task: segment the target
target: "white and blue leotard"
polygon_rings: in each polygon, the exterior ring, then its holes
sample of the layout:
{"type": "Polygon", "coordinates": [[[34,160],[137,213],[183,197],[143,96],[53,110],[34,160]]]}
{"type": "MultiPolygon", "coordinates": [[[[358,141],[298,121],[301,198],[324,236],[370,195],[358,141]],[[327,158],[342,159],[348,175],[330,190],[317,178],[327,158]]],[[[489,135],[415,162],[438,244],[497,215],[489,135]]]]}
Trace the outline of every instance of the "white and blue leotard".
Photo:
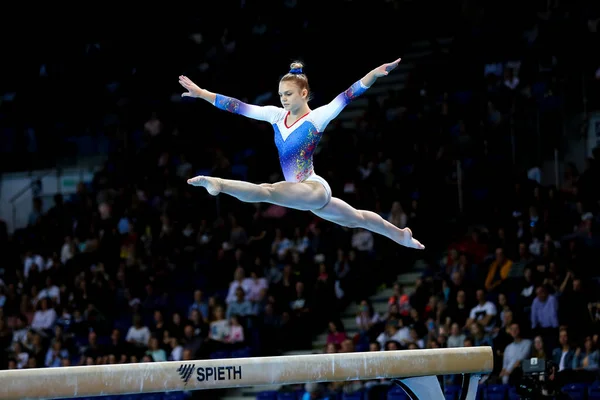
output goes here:
{"type": "Polygon", "coordinates": [[[359,80],[348,89],[340,94],[331,102],[307,113],[291,125],[286,124],[289,113],[282,108],[273,106],[257,106],[244,103],[237,99],[217,94],[214,105],[219,109],[238,114],[254,119],[269,122],[273,126],[275,143],[278,151],[281,166],[286,182],[302,182],[314,176],[313,159],[313,154],[328,124],[355,98],[365,92],[368,88],[359,80]]]}

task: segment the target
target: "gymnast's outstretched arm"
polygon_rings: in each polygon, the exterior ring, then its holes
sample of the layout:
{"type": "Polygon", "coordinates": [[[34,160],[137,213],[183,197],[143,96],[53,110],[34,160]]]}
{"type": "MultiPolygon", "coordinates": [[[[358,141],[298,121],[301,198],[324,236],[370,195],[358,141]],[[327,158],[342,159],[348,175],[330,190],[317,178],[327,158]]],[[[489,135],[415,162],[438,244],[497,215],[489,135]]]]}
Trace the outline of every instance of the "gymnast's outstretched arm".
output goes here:
{"type": "Polygon", "coordinates": [[[278,117],[282,110],[273,106],[258,106],[245,103],[237,99],[223,95],[214,93],[201,88],[188,78],[184,76],[179,76],[179,82],[188,92],[182,94],[183,97],[189,97],[200,98],[210,103],[216,107],[222,110],[241,115],[254,119],[273,123],[278,117]]]}
{"type": "Polygon", "coordinates": [[[380,77],[386,76],[391,71],[397,67],[401,59],[398,59],[393,62],[384,64],[372,70],[362,78],[345,91],[336,96],[331,102],[313,111],[313,118],[319,126],[317,128],[323,132],[329,122],[339,115],[339,114],[351,101],[364,93],[380,77]]]}

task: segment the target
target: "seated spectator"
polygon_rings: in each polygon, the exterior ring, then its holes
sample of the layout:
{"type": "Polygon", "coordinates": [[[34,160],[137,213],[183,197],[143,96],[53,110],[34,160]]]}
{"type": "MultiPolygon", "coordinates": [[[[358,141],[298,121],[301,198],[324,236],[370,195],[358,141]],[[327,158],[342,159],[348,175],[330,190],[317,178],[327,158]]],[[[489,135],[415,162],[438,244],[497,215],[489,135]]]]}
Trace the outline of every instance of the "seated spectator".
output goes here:
{"type": "Polygon", "coordinates": [[[569,341],[569,336],[566,328],[561,328],[559,332],[559,347],[555,348],[552,352],[552,359],[554,363],[558,365],[559,372],[572,369],[573,363],[575,356],[575,351],[573,350],[569,341]]]}
{"type": "Polygon", "coordinates": [[[404,326],[402,320],[393,320],[388,320],[385,330],[377,337],[376,341],[380,344],[381,348],[385,348],[386,344],[391,341],[394,341],[399,343],[403,346],[410,342],[410,332],[409,328],[404,326]]]}
{"type": "Polygon", "coordinates": [[[450,321],[458,324],[460,331],[467,327],[467,322],[469,319],[471,311],[468,307],[466,301],[466,294],[464,290],[459,290],[456,294],[456,300],[445,310],[444,314],[446,318],[443,322],[448,325],[450,321]]]}
{"type": "Polygon", "coordinates": [[[473,322],[469,327],[470,332],[470,336],[473,340],[475,346],[491,346],[492,342],[490,336],[486,333],[481,325],[477,322],[473,322]]]}
{"type": "Polygon", "coordinates": [[[229,304],[237,301],[237,289],[242,287],[245,296],[249,292],[251,285],[251,280],[245,277],[245,270],[241,267],[236,267],[234,274],[234,280],[230,283],[228,293],[226,299],[226,303],[229,304]]]}
{"type": "Polygon", "coordinates": [[[496,248],[496,257],[492,262],[489,267],[487,276],[485,282],[485,289],[489,292],[493,292],[497,290],[504,281],[505,281],[509,274],[513,264],[511,260],[506,257],[502,248],[496,248]]]}
{"type": "Polygon", "coordinates": [[[503,363],[503,367],[500,373],[500,376],[503,384],[509,384],[509,379],[514,377],[515,369],[520,366],[522,361],[530,356],[531,350],[531,340],[521,338],[520,333],[520,326],[516,323],[511,324],[511,334],[513,338],[513,342],[507,346],[504,352],[503,363]]]}
{"type": "Polygon", "coordinates": [[[237,345],[242,345],[245,341],[244,328],[240,322],[239,317],[235,314],[230,316],[229,320],[230,322],[230,327],[229,334],[226,340],[228,344],[237,345]]]}
{"type": "Polygon", "coordinates": [[[189,306],[188,315],[194,310],[198,310],[202,318],[207,324],[210,316],[208,304],[203,298],[203,292],[200,290],[195,290],[193,295],[194,299],[193,303],[189,306]]]}
{"type": "Polygon", "coordinates": [[[133,318],[133,325],[129,328],[125,338],[126,342],[138,348],[143,348],[147,347],[150,339],[151,334],[149,328],[143,325],[141,316],[137,313],[133,318]]]}
{"type": "Polygon", "coordinates": [[[587,336],[585,339],[583,349],[579,347],[576,350],[573,359],[572,369],[576,370],[585,370],[592,371],[600,369],[600,352],[594,343],[591,336],[587,336]]]}
{"type": "Polygon", "coordinates": [[[152,361],[157,362],[167,361],[167,356],[166,351],[159,347],[159,342],[157,338],[153,336],[149,341],[148,350],[146,351],[146,355],[151,357],[152,361]]]}
{"type": "Polygon", "coordinates": [[[34,330],[45,331],[52,329],[57,318],[56,311],[50,305],[50,300],[47,298],[42,298],[39,303],[39,307],[37,311],[35,311],[31,326],[34,330]]]}
{"type": "Polygon", "coordinates": [[[327,344],[332,343],[337,345],[341,345],[341,344],[347,337],[346,333],[342,324],[338,319],[334,321],[330,321],[328,326],[329,332],[327,336],[327,344]]]}
{"type": "Polygon", "coordinates": [[[536,290],[536,297],[533,301],[531,308],[531,329],[536,333],[541,335],[547,343],[555,343],[556,331],[558,327],[558,302],[555,296],[548,294],[548,291],[545,286],[539,286],[536,290]]]}
{"type": "Polygon", "coordinates": [[[67,350],[63,348],[63,343],[59,340],[55,340],[47,351],[44,365],[47,367],[62,367],[62,359],[70,357],[67,350]]]}
{"type": "Polygon", "coordinates": [[[209,325],[209,339],[219,342],[225,343],[226,339],[229,335],[230,331],[230,321],[226,317],[224,309],[222,306],[217,306],[214,311],[212,320],[209,325]]]}
{"type": "Polygon", "coordinates": [[[461,333],[461,331],[458,323],[453,323],[451,326],[450,335],[448,336],[447,343],[447,347],[449,348],[462,347],[466,336],[465,334],[461,333]]]}
{"type": "Polygon", "coordinates": [[[181,361],[183,356],[183,348],[180,343],[178,339],[175,337],[171,337],[169,343],[169,348],[170,352],[168,357],[168,361],[181,361]]]}
{"type": "Polygon", "coordinates": [[[368,299],[363,299],[360,304],[358,310],[356,314],[355,322],[359,330],[359,334],[361,338],[365,338],[370,341],[374,338],[373,334],[382,320],[380,315],[375,311],[372,305],[368,299]]]}
{"type": "Polygon", "coordinates": [[[534,338],[533,345],[531,354],[531,358],[536,358],[546,360],[548,359],[544,346],[543,338],[541,336],[537,336],[534,338]]]}
{"type": "Polygon", "coordinates": [[[466,326],[470,327],[473,322],[478,322],[486,332],[491,332],[495,324],[495,319],[497,315],[497,310],[495,304],[487,300],[486,301],[485,290],[479,289],[476,294],[477,305],[470,310],[469,317],[466,323],[466,326]]]}
{"type": "Polygon", "coordinates": [[[244,317],[248,316],[252,314],[254,310],[252,304],[249,300],[246,300],[245,290],[241,287],[238,287],[235,292],[236,300],[228,304],[226,314],[226,318],[229,319],[232,315],[236,315],[239,317],[244,317]]]}

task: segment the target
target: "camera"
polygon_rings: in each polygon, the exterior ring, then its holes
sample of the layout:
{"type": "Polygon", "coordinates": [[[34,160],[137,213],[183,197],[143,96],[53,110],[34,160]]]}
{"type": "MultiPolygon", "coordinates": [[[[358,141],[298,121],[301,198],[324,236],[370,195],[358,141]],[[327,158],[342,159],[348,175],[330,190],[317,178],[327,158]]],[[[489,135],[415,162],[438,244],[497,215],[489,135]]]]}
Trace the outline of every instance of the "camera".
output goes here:
{"type": "Polygon", "coordinates": [[[522,371],[522,377],[517,381],[516,390],[517,394],[524,400],[536,400],[543,399],[547,400],[554,399],[568,399],[570,398],[560,391],[561,387],[558,380],[558,366],[554,362],[536,358],[533,358],[523,361],[521,365],[522,371]]]}

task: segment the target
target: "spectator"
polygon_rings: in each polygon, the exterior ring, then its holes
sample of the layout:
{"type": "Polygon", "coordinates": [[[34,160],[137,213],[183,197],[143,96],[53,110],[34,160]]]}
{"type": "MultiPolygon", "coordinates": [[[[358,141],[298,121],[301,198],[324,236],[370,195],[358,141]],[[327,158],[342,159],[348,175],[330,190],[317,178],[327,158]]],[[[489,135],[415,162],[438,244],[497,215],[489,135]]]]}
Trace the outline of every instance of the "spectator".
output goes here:
{"type": "Polygon", "coordinates": [[[151,334],[149,328],[142,324],[142,317],[138,314],[133,316],[133,325],[129,329],[126,336],[125,340],[132,345],[136,347],[142,348],[147,347],[150,339],[151,334]]]}
{"type": "Polygon", "coordinates": [[[575,370],[580,370],[595,371],[600,368],[600,352],[595,345],[591,336],[587,336],[584,341],[583,349],[579,347],[575,350],[575,354],[573,360],[572,368],[575,370]]]}
{"type": "Polygon", "coordinates": [[[477,322],[483,327],[484,331],[488,332],[492,331],[497,313],[496,306],[490,301],[486,300],[485,294],[484,290],[480,289],[476,293],[477,305],[470,310],[469,317],[466,323],[466,325],[470,327],[473,322],[477,322]]]}
{"type": "Polygon", "coordinates": [[[447,341],[447,347],[451,348],[458,347],[462,347],[465,339],[466,335],[462,334],[458,323],[453,323],[451,327],[451,331],[447,341]]]}
{"type": "Polygon", "coordinates": [[[554,295],[549,295],[545,286],[539,286],[536,290],[536,297],[533,301],[531,308],[531,328],[536,332],[544,337],[546,341],[555,339],[556,334],[556,330],[558,327],[558,302],[554,295]]]}
{"type": "Polygon", "coordinates": [[[327,338],[327,344],[332,343],[336,345],[341,345],[342,342],[348,338],[342,324],[340,320],[334,321],[329,321],[329,332],[327,338]]]}
{"type": "Polygon", "coordinates": [[[227,307],[226,318],[229,319],[232,315],[236,315],[241,317],[245,317],[251,315],[253,311],[252,305],[250,301],[246,300],[245,290],[240,286],[235,290],[236,299],[234,302],[230,302],[227,307]]]}
{"type": "Polygon", "coordinates": [[[529,356],[531,351],[531,340],[521,338],[520,333],[520,326],[516,323],[511,324],[511,334],[513,338],[513,342],[506,347],[503,358],[503,367],[500,373],[503,384],[509,384],[509,378],[514,378],[513,373],[516,373],[516,368],[520,367],[521,362],[529,356]]]}
{"type": "Polygon", "coordinates": [[[559,372],[566,370],[571,370],[575,356],[575,352],[572,348],[569,342],[569,338],[567,330],[565,328],[561,328],[559,332],[559,347],[555,348],[552,352],[552,359],[558,367],[559,372]]]}
{"type": "Polygon", "coordinates": [[[497,248],[494,261],[490,264],[487,276],[485,282],[485,287],[486,291],[490,292],[494,292],[498,290],[500,286],[508,277],[513,265],[513,261],[505,257],[504,250],[501,248],[497,248]]]}
{"type": "Polygon", "coordinates": [[[198,310],[202,318],[205,322],[208,322],[209,316],[209,309],[208,304],[203,298],[203,292],[200,290],[194,290],[194,301],[190,306],[188,312],[188,316],[194,310],[198,310]]]}

